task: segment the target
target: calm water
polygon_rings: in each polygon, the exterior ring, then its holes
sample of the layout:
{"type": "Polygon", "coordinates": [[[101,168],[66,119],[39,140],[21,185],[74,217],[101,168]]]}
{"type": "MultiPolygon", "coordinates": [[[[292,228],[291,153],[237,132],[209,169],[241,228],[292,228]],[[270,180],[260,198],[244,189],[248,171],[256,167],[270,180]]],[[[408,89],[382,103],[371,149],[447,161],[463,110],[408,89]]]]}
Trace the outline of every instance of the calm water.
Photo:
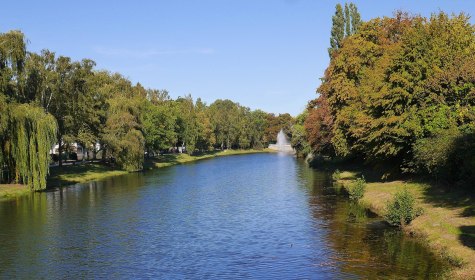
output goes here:
{"type": "Polygon", "coordinates": [[[52,192],[37,194],[14,201],[0,203],[0,278],[101,278],[222,279],[349,279],[385,278],[433,279],[445,268],[419,244],[384,226],[378,218],[370,217],[360,208],[351,204],[330,185],[326,175],[308,168],[293,157],[275,154],[256,154],[252,155],[226,157],[163,169],[142,174],[131,174],[103,181],[79,185],[52,192]]]}

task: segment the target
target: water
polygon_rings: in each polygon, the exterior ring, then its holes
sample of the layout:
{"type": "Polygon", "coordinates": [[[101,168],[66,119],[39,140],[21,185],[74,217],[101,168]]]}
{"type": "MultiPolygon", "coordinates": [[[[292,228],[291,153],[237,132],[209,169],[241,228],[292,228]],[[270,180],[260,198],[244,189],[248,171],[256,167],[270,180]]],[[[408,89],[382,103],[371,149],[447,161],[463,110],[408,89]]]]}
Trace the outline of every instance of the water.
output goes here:
{"type": "Polygon", "coordinates": [[[316,172],[289,155],[269,154],[225,157],[162,169],[153,172],[130,174],[102,181],[65,188],[59,191],[37,194],[12,201],[0,203],[0,278],[96,278],[217,279],[394,279],[433,279],[445,269],[444,265],[437,260],[420,244],[403,236],[396,230],[389,228],[357,206],[351,204],[329,183],[327,174],[316,172]]]}
{"type": "Polygon", "coordinates": [[[270,144],[268,148],[270,149],[279,151],[284,152],[293,153],[294,151],[288,139],[283,130],[282,128],[277,135],[277,140],[276,144],[270,144]]]}

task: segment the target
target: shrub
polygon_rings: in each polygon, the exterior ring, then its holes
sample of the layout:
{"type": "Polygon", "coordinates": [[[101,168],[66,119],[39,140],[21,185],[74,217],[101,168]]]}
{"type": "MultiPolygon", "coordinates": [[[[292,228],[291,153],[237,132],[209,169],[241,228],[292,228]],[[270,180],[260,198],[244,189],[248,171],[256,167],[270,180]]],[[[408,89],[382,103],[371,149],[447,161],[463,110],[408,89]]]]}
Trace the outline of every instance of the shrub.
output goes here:
{"type": "Polygon", "coordinates": [[[402,191],[398,191],[395,195],[392,201],[390,201],[386,209],[385,219],[386,219],[388,223],[394,226],[404,226],[408,224],[418,216],[422,214],[422,210],[420,207],[416,207],[415,203],[416,203],[414,196],[405,187],[402,191]]]}
{"type": "Polygon", "coordinates": [[[337,169],[332,175],[332,179],[335,181],[339,180],[340,178],[341,180],[341,171],[337,169]]]}
{"type": "Polygon", "coordinates": [[[350,199],[351,200],[357,201],[361,199],[364,195],[366,187],[366,182],[363,176],[362,178],[357,178],[350,186],[348,190],[350,199]]]}

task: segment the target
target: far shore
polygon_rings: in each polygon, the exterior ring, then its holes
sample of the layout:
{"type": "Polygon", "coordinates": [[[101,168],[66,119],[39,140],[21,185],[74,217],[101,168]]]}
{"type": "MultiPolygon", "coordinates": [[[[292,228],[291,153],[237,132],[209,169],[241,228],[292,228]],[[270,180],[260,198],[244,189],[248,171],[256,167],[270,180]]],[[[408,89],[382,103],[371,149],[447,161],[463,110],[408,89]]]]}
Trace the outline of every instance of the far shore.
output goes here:
{"type": "MultiPolygon", "coordinates": [[[[105,165],[100,163],[87,162],[82,164],[72,164],[59,167],[57,166],[50,168],[50,174],[47,180],[47,189],[60,187],[64,187],[75,184],[104,179],[109,177],[121,175],[129,173],[129,172],[105,165]]],[[[216,157],[258,153],[272,153],[276,151],[270,149],[254,150],[256,149],[246,150],[232,150],[228,150],[199,153],[195,155],[190,155],[183,153],[161,155],[153,158],[146,158],[144,164],[144,171],[150,170],[207,159],[216,157]]],[[[19,184],[0,184],[0,201],[9,200],[22,196],[32,193],[27,186],[19,184]]]]}

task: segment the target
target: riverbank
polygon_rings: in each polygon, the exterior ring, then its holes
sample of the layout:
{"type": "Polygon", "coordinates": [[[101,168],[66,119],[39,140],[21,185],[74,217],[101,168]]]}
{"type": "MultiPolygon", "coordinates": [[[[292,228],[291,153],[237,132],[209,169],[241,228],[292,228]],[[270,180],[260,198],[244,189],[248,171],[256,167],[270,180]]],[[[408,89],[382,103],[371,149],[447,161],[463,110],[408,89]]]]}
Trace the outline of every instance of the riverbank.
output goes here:
{"type": "Polygon", "coordinates": [[[178,164],[182,164],[210,158],[225,156],[247,154],[260,153],[277,152],[270,149],[264,149],[262,150],[229,150],[209,152],[204,153],[192,156],[187,154],[168,154],[159,156],[158,158],[148,159],[145,161],[144,168],[146,170],[158,168],[161,168],[178,164]]]}
{"type": "MultiPolygon", "coordinates": [[[[103,179],[109,177],[127,174],[128,172],[97,163],[87,163],[89,164],[73,165],[51,168],[47,182],[48,188],[61,187],[73,184],[103,179]]],[[[155,158],[146,159],[144,163],[144,170],[149,170],[187,163],[210,158],[225,156],[246,154],[274,152],[268,149],[261,150],[230,150],[207,152],[195,155],[181,154],[169,154],[161,155],[155,158]]]]}
{"type": "MultiPolygon", "coordinates": [[[[449,262],[454,268],[450,274],[457,279],[475,279],[475,199],[467,193],[453,191],[449,192],[433,187],[428,184],[409,181],[391,181],[387,182],[369,181],[367,185],[365,195],[359,202],[364,206],[380,216],[384,216],[386,205],[396,192],[405,187],[416,197],[418,205],[423,208],[423,214],[410,223],[404,230],[407,234],[419,238],[433,251],[443,259],[449,262]]],[[[346,188],[361,174],[357,172],[346,172],[341,172],[337,182],[346,188]]]]}
{"type": "MultiPolygon", "coordinates": [[[[99,163],[86,163],[82,164],[70,165],[50,168],[50,174],[47,179],[47,189],[59,187],[63,187],[74,184],[97,180],[120,175],[127,174],[127,171],[121,170],[99,163]]],[[[146,159],[144,163],[144,170],[149,170],[207,159],[216,157],[258,153],[263,153],[276,152],[268,149],[261,150],[230,150],[207,152],[192,156],[187,154],[172,154],[160,155],[159,157],[151,159],[146,159]]],[[[16,197],[26,195],[31,192],[27,186],[18,184],[0,184],[0,201],[12,199],[16,197]]]]}
{"type": "Polygon", "coordinates": [[[25,185],[17,184],[0,184],[0,201],[7,200],[17,197],[29,194],[30,192],[29,187],[28,189],[25,185]]]}

